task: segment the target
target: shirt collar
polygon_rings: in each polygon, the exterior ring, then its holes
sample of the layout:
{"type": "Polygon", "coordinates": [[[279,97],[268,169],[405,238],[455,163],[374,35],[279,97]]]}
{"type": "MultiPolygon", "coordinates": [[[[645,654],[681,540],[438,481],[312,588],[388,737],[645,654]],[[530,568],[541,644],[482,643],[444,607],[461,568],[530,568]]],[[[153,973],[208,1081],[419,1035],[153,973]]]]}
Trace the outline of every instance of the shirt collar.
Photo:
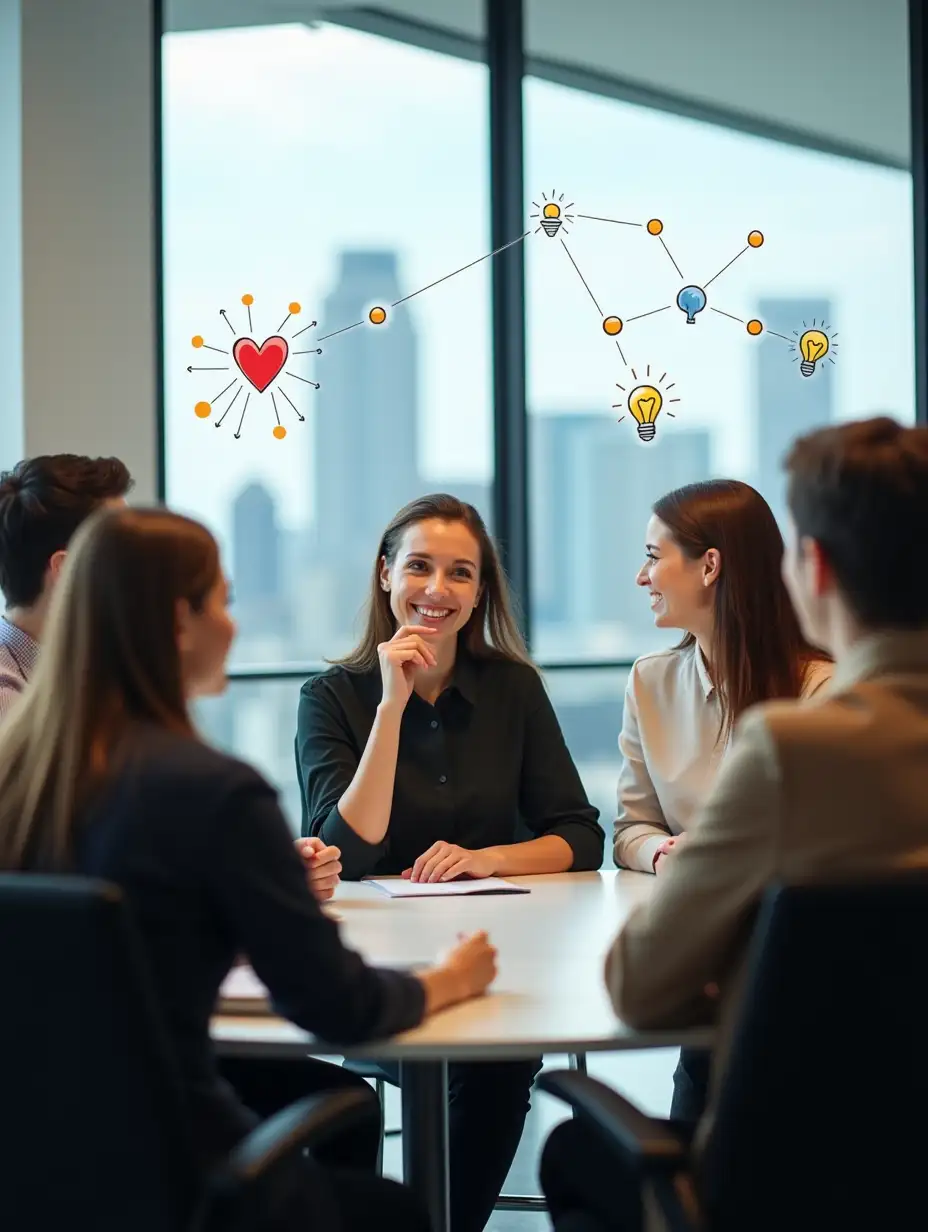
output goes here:
{"type": "Polygon", "coordinates": [[[928,672],[928,630],[881,632],[869,635],[856,642],[844,656],[836,662],[830,688],[832,694],[874,676],[903,672],[928,672]]]}
{"type": "Polygon", "coordinates": [[[27,633],[9,621],[4,616],[0,616],[0,645],[6,646],[14,657],[26,679],[34,669],[37,663],[39,646],[37,642],[27,633]]]}
{"type": "Polygon", "coordinates": [[[716,689],[709,675],[702,652],[698,644],[694,642],[692,649],[694,654],[697,677],[704,694],[706,700],[708,701],[716,689]]]}
{"type": "Polygon", "coordinates": [[[455,665],[450,687],[456,689],[460,696],[472,706],[476,704],[478,670],[476,662],[470,654],[459,644],[455,665]]]}

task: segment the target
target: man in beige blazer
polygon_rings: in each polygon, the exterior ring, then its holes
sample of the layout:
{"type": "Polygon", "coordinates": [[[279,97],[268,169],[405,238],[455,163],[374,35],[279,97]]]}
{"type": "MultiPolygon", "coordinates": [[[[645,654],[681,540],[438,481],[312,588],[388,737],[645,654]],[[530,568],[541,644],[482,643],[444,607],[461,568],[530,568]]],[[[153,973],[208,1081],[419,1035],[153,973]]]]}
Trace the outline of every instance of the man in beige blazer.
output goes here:
{"type": "MultiPolygon", "coordinates": [[[[797,441],[786,460],[790,517],[783,575],[807,638],[835,656],[834,679],[811,702],[771,702],[746,713],[736,730],[732,750],[685,845],[671,854],[652,898],[631,916],[608,955],[605,978],[615,1009],[628,1024],[644,1029],[719,1023],[708,1114],[699,1128],[701,1137],[711,1116],[712,1095],[725,1065],[729,1035],[739,1004],[746,950],[762,895],[773,881],[817,881],[928,865],[928,571],[923,566],[928,533],[928,428],[907,428],[884,418],[823,429],[797,441]]],[[[554,1220],[590,1228],[637,1226],[616,1204],[615,1184],[595,1195],[587,1166],[585,1186],[572,1164],[591,1155],[576,1121],[552,1134],[542,1171],[554,1220]]]]}

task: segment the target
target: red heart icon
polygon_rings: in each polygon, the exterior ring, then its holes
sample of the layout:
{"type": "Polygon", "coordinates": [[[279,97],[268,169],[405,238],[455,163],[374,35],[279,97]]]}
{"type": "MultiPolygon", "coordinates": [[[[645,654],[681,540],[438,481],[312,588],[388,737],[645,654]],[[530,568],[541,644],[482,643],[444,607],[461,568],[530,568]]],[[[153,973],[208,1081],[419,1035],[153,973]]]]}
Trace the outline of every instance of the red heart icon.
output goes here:
{"type": "Polygon", "coordinates": [[[233,357],[241,372],[259,392],[263,392],[279,374],[286,361],[289,350],[287,341],[281,336],[270,336],[260,347],[250,338],[244,337],[236,340],[233,347],[233,357]]]}

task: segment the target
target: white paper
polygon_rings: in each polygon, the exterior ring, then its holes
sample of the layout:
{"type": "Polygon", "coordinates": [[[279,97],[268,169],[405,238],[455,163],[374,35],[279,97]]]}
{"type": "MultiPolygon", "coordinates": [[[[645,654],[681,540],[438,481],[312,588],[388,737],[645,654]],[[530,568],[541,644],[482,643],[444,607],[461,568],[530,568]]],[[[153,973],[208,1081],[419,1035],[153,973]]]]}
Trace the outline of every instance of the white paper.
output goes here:
{"type": "Polygon", "coordinates": [[[244,964],[233,967],[227,975],[220,989],[220,1000],[266,1002],[268,995],[268,990],[258,978],[250,966],[244,964]]]}
{"type": "Polygon", "coordinates": [[[529,893],[528,887],[519,886],[500,878],[490,877],[479,879],[464,879],[445,882],[414,882],[403,878],[371,879],[367,882],[394,898],[418,897],[438,897],[483,894],[518,893],[529,893]]]}

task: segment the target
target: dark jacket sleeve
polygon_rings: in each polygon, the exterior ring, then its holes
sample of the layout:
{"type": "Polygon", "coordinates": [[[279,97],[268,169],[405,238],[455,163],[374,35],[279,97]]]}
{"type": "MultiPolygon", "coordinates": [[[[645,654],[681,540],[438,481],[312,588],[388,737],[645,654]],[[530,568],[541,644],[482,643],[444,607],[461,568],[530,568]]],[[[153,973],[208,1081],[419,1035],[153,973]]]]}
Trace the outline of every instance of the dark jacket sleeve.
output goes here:
{"type": "Polygon", "coordinates": [[[558,835],[570,845],[574,856],[571,871],[589,871],[601,868],[604,849],[604,832],[598,821],[599,811],[590,804],[541,678],[533,670],[528,689],[520,788],[520,810],[523,820],[535,837],[558,835]]]}
{"type": "Polygon", "coordinates": [[[419,980],[407,974],[373,968],[341,943],[336,925],[324,915],[308,888],[305,870],[272,788],[256,774],[230,790],[217,814],[211,853],[207,853],[208,890],[239,951],[245,954],[270,993],[276,1010],[304,1029],[328,1041],[345,1044],[381,1039],[419,1024],[424,1014],[424,988],[419,980]]]}
{"type": "Polygon", "coordinates": [[[347,880],[357,880],[373,871],[387,853],[389,838],[378,844],[371,844],[358,835],[338,811],[338,803],[357,771],[362,753],[350,729],[342,707],[326,677],[316,677],[302,686],[299,702],[296,743],[297,768],[302,794],[302,833],[304,837],[315,836],[341,849],[342,875],[347,880]]]}

